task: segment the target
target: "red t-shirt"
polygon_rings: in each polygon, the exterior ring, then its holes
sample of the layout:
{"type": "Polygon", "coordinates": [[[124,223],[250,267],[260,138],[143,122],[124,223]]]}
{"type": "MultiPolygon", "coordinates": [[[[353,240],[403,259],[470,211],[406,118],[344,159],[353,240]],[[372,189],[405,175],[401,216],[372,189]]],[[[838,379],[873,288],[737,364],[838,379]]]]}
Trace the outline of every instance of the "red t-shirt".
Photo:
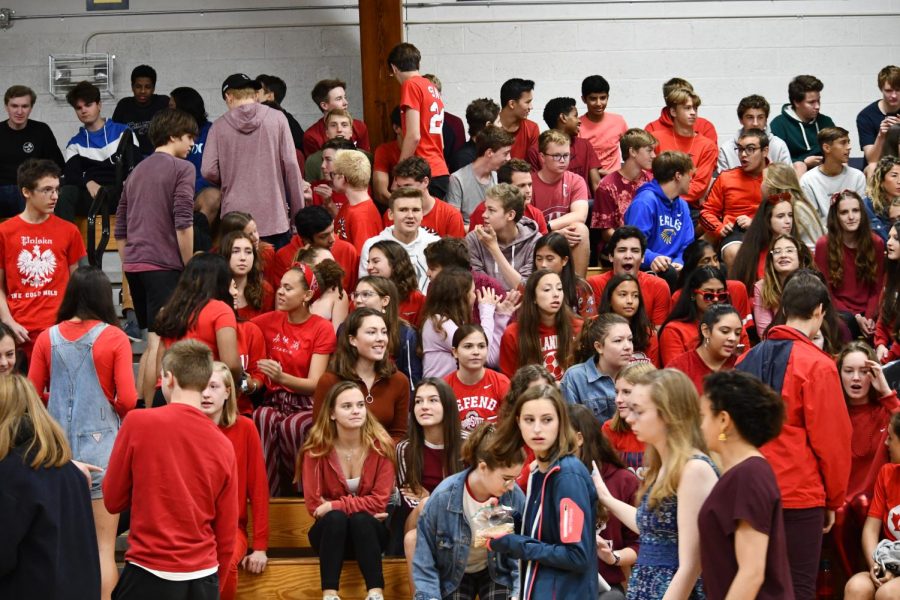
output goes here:
{"type": "MultiPolygon", "coordinates": [[[[511,323],[506,329],[501,339],[500,358],[500,369],[508,377],[512,377],[517,369],[524,365],[519,364],[518,354],[519,340],[519,323],[511,323]]],[[[562,378],[565,370],[559,363],[557,359],[558,337],[555,329],[551,326],[539,325],[538,332],[543,359],[543,365],[559,382],[562,378]]],[[[581,328],[582,319],[573,319],[573,333],[576,337],[581,328]]],[[[574,343],[569,347],[574,347],[574,343]]]]}
{"type": "MultiPolygon", "coordinates": [[[[443,237],[464,238],[466,233],[464,222],[460,210],[439,199],[434,198],[435,204],[431,210],[423,216],[421,227],[430,233],[443,237]]],[[[389,217],[390,211],[386,211],[383,216],[383,223],[385,228],[392,226],[394,221],[389,217]]]]}
{"type": "Polygon", "coordinates": [[[511,148],[510,157],[525,160],[529,160],[529,151],[532,155],[537,151],[540,132],[537,124],[530,120],[526,119],[520,122],[519,128],[516,132],[514,142],[511,148]]]}
{"type": "Polygon", "coordinates": [[[590,143],[584,138],[577,137],[571,140],[570,151],[570,160],[568,170],[582,177],[590,189],[590,170],[600,168],[600,161],[590,143]]]}
{"type": "Polygon", "coordinates": [[[244,320],[250,320],[255,317],[266,312],[273,310],[274,306],[274,293],[272,285],[267,281],[262,281],[263,295],[260,309],[253,308],[250,304],[236,310],[238,317],[244,320]]]}
{"type": "Polygon", "coordinates": [[[351,243],[360,254],[362,247],[369,238],[377,236],[382,230],[381,223],[381,216],[373,200],[368,199],[356,205],[352,205],[348,202],[341,207],[334,221],[335,234],[342,239],[351,243]]]}
{"type": "MultiPolygon", "coordinates": [[[[638,270],[636,274],[645,310],[653,325],[660,326],[668,316],[672,303],[672,297],[670,296],[668,284],[661,278],[638,270]]],[[[587,281],[594,291],[597,304],[599,306],[606,286],[613,276],[614,272],[610,270],[602,274],[589,277],[587,281]]]]}
{"type": "Polygon", "coordinates": [[[619,169],[623,160],[620,147],[620,138],[626,132],[628,128],[623,117],[617,114],[605,112],[602,119],[595,123],[586,113],[580,117],[581,125],[579,137],[588,140],[600,162],[600,169],[607,172],[619,169]]]}
{"type": "Polygon", "coordinates": [[[594,195],[595,200],[591,223],[592,228],[614,229],[624,225],[624,215],[631,203],[638,188],[654,179],[651,172],[642,170],[636,180],[632,181],[623,177],[620,171],[615,171],[603,177],[594,195]]]}
{"type": "Polygon", "coordinates": [[[609,441],[612,446],[618,453],[627,467],[636,471],[643,466],[643,457],[645,446],[643,442],[639,441],[633,431],[629,429],[623,432],[616,432],[611,429],[612,420],[608,420],[603,425],[601,429],[602,433],[609,441]]]}
{"type": "Polygon", "coordinates": [[[39,224],[30,224],[17,215],[0,224],[0,264],[3,268],[7,302],[13,319],[30,332],[38,332],[54,324],[70,275],[70,268],[87,254],[80,232],[74,225],[54,215],[39,224]]]}
{"type": "Polygon", "coordinates": [[[418,289],[414,289],[407,298],[400,302],[398,308],[400,317],[415,327],[419,325],[419,315],[424,305],[426,298],[418,289]]]}
{"type": "MultiPolygon", "coordinates": [[[[316,188],[321,185],[326,185],[331,186],[331,181],[320,179],[310,183],[313,190],[313,196],[309,205],[324,206],[326,199],[315,191],[316,188]]],[[[332,193],[330,198],[335,207],[339,210],[343,205],[347,203],[347,198],[345,194],[336,191],[332,189],[332,193]]]]}
{"type": "MultiPolygon", "coordinates": [[[[314,354],[329,355],[336,350],[336,339],[333,324],[318,315],[312,315],[303,323],[296,324],[288,322],[288,314],[284,311],[273,311],[259,316],[252,320],[262,331],[265,342],[267,358],[281,362],[284,373],[301,378],[308,377],[310,364],[314,354]]],[[[267,381],[267,391],[281,390],[291,391],[268,380],[267,381]]]]}
{"type": "Polygon", "coordinates": [[[454,372],[443,378],[454,391],[462,427],[462,437],[467,437],[483,422],[496,422],[500,408],[500,404],[509,390],[510,382],[506,375],[486,368],[482,379],[474,385],[465,385],[458,379],[458,372],[454,372]]]}
{"type": "MultiPolygon", "coordinates": [[[[696,349],[692,349],[677,356],[666,364],[666,368],[671,368],[679,370],[686,374],[694,384],[699,394],[703,394],[703,378],[714,371],[701,359],[696,349]]],[[[720,370],[733,370],[736,360],[737,354],[733,354],[725,363],[720,370]]]]}
{"type": "Polygon", "coordinates": [[[544,182],[536,171],[532,172],[533,192],[532,204],[541,211],[548,222],[569,213],[572,202],[580,200],[588,201],[592,197],[583,178],[567,170],[558,181],[552,184],[544,182]]]}
{"type": "Polygon", "coordinates": [[[885,464],[878,473],[874,490],[874,497],[869,508],[868,516],[882,521],[884,537],[891,541],[900,540],[900,464],[885,464]]]}
{"type": "MultiPolygon", "coordinates": [[[[202,307],[196,320],[193,325],[189,327],[182,339],[194,339],[202,342],[210,348],[215,361],[219,359],[216,332],[221,329],[228,328],[238,329],[234,309],[224,302],[217,300],[210,300],[202,307]]],[[[171,338],[163,338],[163,342],[166,348],[179,340],[171,338]]]]}
{"type": "Polygon", "coordinates": [[[374,152],[373,165],[373,170],[389,174],[389,190],[390,188],[390,183],[393,179],[393,169],[399,162],[401,150],[399,143],[394,140],[379,145],[374,152]]]}
{"type": "MultiPolygon", "coordinates": [[[[249,321],[238,321],[237,329],[238,350],[243,370],[251,377],[261,382],[265,380],[265,376],[258,370],[258,361],[266,357],[266,350],[265,341],[261,330],[257,325],[249,321]]],[[[253,406],[249,397],[243,393],[238,396],[238,409],[241,414],[252,414],[253,406]]]]}
{"type": "MultiPolygon", "coordinates": [[[[541,235],[546,235],[548,232],[547,222],[542,212],[530,203],[525,205],[523,216],[529,218],[535,222],[541,235]]],[[[469,226],[469,232],[473,231],[476,225],[483,224],[484,220],[483,216],[485,209],[485,204],[481,201],[470,215],[469,226]]]]}
{"type": "Polygon", "coordinates": [[[444,104],[439,93],[434,85],[428,80],[421,76],[415,76],[401,83],[400,98],[401,120],[404,137],[406,133],[405,113],[408,108],[419,112],[420,120],[420,138],[415,154],[421,157],[427,161],[432,171],[432,177],[438,177],[450,174],[443,155],[444,144],[442,130],[444,118],[444,104]]]}

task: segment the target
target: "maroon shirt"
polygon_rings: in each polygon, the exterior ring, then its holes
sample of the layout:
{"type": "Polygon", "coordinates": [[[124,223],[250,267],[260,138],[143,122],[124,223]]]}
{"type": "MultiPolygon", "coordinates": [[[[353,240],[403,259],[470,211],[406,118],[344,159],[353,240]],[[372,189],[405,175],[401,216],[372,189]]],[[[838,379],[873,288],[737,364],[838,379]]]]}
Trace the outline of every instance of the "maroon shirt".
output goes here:
{"type": "Polygon", "coordinates": [[[703,583],[709,600],[724,599],[738,570],[735,549],[735,533],[741,520],[748,522],[753,529],[769,536],[764,582],[756,597],[759,600],[781,600],[794,597],[790,568],[788,561],[780,493],[772,468],[763,457],[751,457],[734,466],[721,477],[702,506],[698,516],[703,583]]]}
{"type": "MultiPolygon", "coordinates": [[[[636,476],[631,470],[604,463],[601,470],[601,476],[614,497],[633,506],[640,482],[636,476]]],[[[637,552],[639,547],[637,534],[626,527],[611,513],[601,533],[602,538],[612,541],[612,548],[617,552],[624,548],[630,548],[637,552]]],[[[599,571],[606,582],[612,585],[624,583],[625,576],[621,568],[607,564],[598,558],[599,571]]]]}
{"type": "Polygon", "coordinates": [[[637,179],[633,181],[629,180],[622,176],[621,171],[615,171],[602,178],[594,194],[595,202],[591,222],[591,228],[615,229],[624,225],[624,215],[630,205],[635,194],[642,185],[654,179],[650,171],[641,171],[637,179]]]}
{"type": "Polygon", "coordinates": [[[601,165],[597,155],[589,141],[583,138],[575,137],[572,141],[570,147],[570,162],[567,170],[575,173],[583,177],[588,188],[591,192],[590,169],[599,169],[601,165]]]}

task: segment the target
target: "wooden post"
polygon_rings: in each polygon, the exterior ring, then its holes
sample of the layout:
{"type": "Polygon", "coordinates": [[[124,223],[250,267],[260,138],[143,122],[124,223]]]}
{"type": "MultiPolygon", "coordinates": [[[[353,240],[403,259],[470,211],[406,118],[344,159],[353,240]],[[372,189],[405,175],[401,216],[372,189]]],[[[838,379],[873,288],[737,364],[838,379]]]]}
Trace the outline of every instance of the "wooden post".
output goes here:
{"type": "Polygon", "coordinates": [[[360,42],[364,119],[368,127],[372,151],[380,144],[395,138],[390,121],[390,113],[399,100],[399,83],[391,77],[386,60],[391,49],[397,44],[403,41],[402,24],[402,0],[364,0],[359,3],[360,42]]]}

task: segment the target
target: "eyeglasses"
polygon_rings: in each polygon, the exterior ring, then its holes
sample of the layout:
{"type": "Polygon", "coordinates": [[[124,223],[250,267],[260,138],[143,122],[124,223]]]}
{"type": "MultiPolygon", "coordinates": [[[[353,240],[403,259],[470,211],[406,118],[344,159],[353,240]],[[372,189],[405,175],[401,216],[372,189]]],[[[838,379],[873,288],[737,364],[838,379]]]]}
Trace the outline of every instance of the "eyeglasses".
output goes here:
{"type": "Polygon", "coordinates": [[[752,145],[745,146],[735,145],[734,148],[738,155],[745,154],[752,155],[757,151],[761,149],[761,147],[752,145]]]}
{"type": "Polygon", "coordinates": [[[792,256],[797,254],[797,249],[794,247],[787,247],[785,248],[776,248],[771,251],[772,256],[778,256],[783,255],[788,256],[792,256]]]}
{"type": "Polygon", "coordinates": [[[379,297],[379,293],[378,295],[375,291],[366,290],[362,291],[353,292],[351,295],[354,301],[362,300],[366,300],[370,298],[379,297]]]}
{"type": "Polygon", "coordinates": [[[547,157],[553,159],[554,161],[562,163],[568,161],[572,155],[569,153],[564,153],[550,154],[542,153],[547,157]]]}
{"type": "Polygon", "coordinates": [[[54,194],[58,194],[60,189],[59,187],[45,187],[34,190],[35,192],[45,196],[49,196],[54,194]]]}
{"type": "Polygon", "coordinates": [[[730,298],[729,292],[725,290],[718,292],[712,292],[700,289],[695,289],[694,294],[700,295],[703,300],[708,303],[727,303],[730,298]]]}

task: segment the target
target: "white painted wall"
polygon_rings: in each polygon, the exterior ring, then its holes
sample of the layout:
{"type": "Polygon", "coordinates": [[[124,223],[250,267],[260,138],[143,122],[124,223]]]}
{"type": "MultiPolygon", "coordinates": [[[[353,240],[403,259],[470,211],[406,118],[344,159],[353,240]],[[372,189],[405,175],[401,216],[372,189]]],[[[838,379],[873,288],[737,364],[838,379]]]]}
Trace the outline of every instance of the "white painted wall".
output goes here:
{"type": "MultiPolygon", "coordinates": [[[[642,126],[659,114],[662,81],[675,75],[690,79],[703,101],[701,112],[725,135],[737,128],[735,106],[742,96],[761,93],[773,104],[773,117],[786,98],[787,83],[795,74],[812,73],[824,81],[823,112],[851,131],[856,144],[855,116],[864,105],[880,97],[874,80],[881,66],[900,63],[900,0],[727,0],[611,0],[603,2],[500,1],[491,6],[423,0],[408,0],[405,10],[406,37],[423,51],[423,71],[434,72],[442,79],[447,110],[462,116],[469,100],[483,96],[498,98],[500,84],[513,75],[537,80],[534,120],[539,121],[545,100],[557,96],[579,97],[582,77],[595,73],[604,75],[612,84],[611,111],[623,114],[630,125],[642,126]]],[[[115,82],[118,96],[130,94],[128,76],[133,67],[146,61],[159,71],[158,92],[165,93],[179,85],[193,85],[203,93],[212,118],[224,112],[218,86],[232,72],[280,74],[289,84],[285,105],[305,127],[319,116],[308,94],[316,79],[333,76],[347,79],[352,112],[361,113],[358,13],[340,0],[256,0],[130,0],[131,16],[15,20],[11,29],[0,32],[0,89],[17,82],[30,85],[40,94],[34,117],[49,122],[63,144],[78,126],[69,106],[47,95],[47,56],[52,53],[107,51],[117,55],[115,82]],[[293,6],[317,8],[254,12],[137,16],[142,11],[293,6]],[[201,27],[209,30],[192,32],[172,30],[201,27]]],[[[84,14],[85,0],[0,0],[0,6],[14,9],[18,16],[84,14]]],[[[103,114],[110,115],[114,102],[108,101],[103,114]]]]}

